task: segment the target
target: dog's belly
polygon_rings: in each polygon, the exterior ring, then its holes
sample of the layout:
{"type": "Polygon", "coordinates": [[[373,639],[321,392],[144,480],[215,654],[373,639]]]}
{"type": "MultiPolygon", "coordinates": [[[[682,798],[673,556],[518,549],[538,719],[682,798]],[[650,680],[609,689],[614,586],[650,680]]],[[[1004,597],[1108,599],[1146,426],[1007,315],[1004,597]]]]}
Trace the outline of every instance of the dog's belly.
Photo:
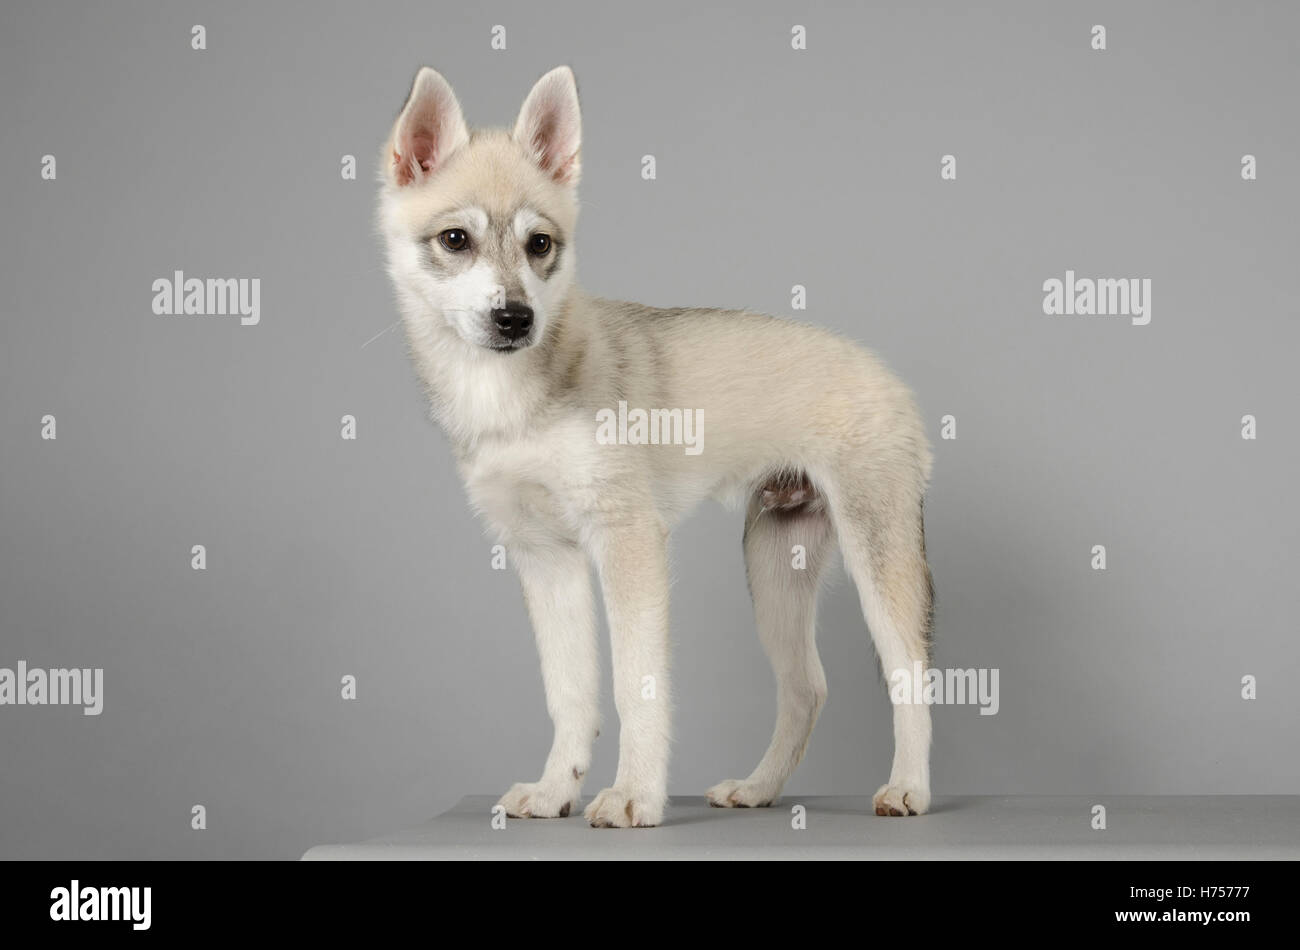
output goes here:
{"type": "Polygon", "coordinates": [[[763,509],[775,511],[809,510],[822,507],[824,500],[800,463],[792,445],[785,451],[771,439],[738,438],[723,425],[709,430],[701,452],[692,455],[681,445],[599,444],[589,420],[575,416],[529,438],[481,447],[462,462],[462,472],[472,504],[502,536],[520,541],[562,538],[575,541],[600,519],[616,520],[629,513],[656,511],[667,528],[675,526],[705,500],[716,499],[728,507],[742,510],[757,491],[763,509]]]}

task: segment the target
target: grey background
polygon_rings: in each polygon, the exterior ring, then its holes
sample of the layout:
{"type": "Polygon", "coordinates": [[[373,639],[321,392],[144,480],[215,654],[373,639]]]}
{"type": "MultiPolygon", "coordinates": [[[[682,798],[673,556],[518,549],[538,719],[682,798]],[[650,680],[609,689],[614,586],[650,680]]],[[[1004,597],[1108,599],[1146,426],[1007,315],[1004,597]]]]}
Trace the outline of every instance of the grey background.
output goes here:
{"type": "MultiPolygon", "coordinates": [[[[867,342],[913,385],[932,427],[938,463],[926,515],[938,593],[938,665],[1001,669],[1001,714],[939,707],[933,762],[936,795],[1300,793],[1296,740],[1297,343],[1297,7],[1280,3],[892,4],[224,4],[6,4],[0,14],[0,191],[4,207],[0,364],[0,665],[104,667],[106,711],[97,719],[67,707],[0,707],[0,857],[295,857],[314,843],[364,838],[419,822],[469,793],[497,793],[538,775],[550,740],[534,648],[513,574],[489,570],[489,543],[467,509],[443,439],[430,422],[396,331],[361,346],[397,318],[373,229],[374,159],[418,65],[433,64],[453,82],[472,124],[511,123],[532,81],[561,61],[575,66],[584,107],[584,209],[578,240],[580,278],[591,291],[657,304],[741,306],[788,315],[792,284],[808,286],[808,319],[867,342]],[[1153,320],[1043,316],[1041,283],[1065,272],[1153,279],[1153,320]],[[153,315],[150,283],[173,273],[262,278],[262,321],[153,315]],[[1259,181],[1240,180],[1241,154],[1258,156],[1259,181]],[[1091,24],[1108,26],[1108,51],[1089,49],[1091,24]],[[942,154],[957,155],[958,181],[939,181],[942,154]],[[1239,439],[1242,414],[1259,417],[1259,440],[1239,439]],[[791,24],[808,27],[809,50],[789,49],[791,24]],[[342,414],[359,418],[359,440],[339,439],[342,414]],[[1090,570],[1090,548],[1106,544],[1110,570],[1090,570]],[[58,416],[58,441],[40,440],[42,414],[58,416]],[[958,440],[937,440],[945,413],[958,417],[958,440]],[[193,804],[208,807],[208,831],[189,830],[193,804]],[[208,546],[208,571],[189,569],[194,543],[208,546]],[[339,699],[342,675],[358,676],[359,699],[339,699]],[[339,178],[342,155],[358,156],[358,181],[339,178]],[[1259,699],[1242,701],[1239,679],[1259,676],[1259,699]],[[208,50],[190,50],[193,23],[208,27],[208,50]],[[495,23],[508,27],[508,51],[488,47],[495,23]],[[658,157],[658,181],[639,178],[645,153],[658,157]],[[45,153],[58,157],[57,181],[39,177],[45,153]]],[[[710,505],[675,537],[676,741],[670,790],[695,796],[718,779],[747,775],[769,738],[775,700],[743,585],[739,516],[710,505]]],[[[820,635],[831,700],[789,794],[867,794],[888,777],[891,713],[851,585],[842,578],[824,599],[820,635]]],[[[616,719],[609,707],[587,793],[613,779],[616,719]]]]}

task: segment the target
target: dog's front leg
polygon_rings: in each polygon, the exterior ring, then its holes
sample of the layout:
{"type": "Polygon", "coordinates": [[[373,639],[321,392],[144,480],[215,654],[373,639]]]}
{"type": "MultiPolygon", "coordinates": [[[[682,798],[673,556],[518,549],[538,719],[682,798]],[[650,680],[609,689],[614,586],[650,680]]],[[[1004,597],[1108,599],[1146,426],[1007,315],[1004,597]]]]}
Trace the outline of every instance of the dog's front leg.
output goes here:
{"type": "Polygon", "coordinates": [[[544,548],[512,549],[511,555],[521,579],[525,600],[535,630],[548,709],[554,726],[553,743],[540,781],[515,784],[499,802],[511,817],[567,817],[579,799],[582,781],[590,766],[592,745],[599,725],[599,673],[593,597],[589,561],[579,546],[557,542],[544,548]]]}
{"type": "Polygon", "coordinates": [[[656,520],[645,518],[602,529],[595,538],[594,553],[602,585],[610,629],[615,701],[620,720],[619,763],[613,786],[600,792],[584,811],[587,818],[595,827],[655,826],[661,822],[667,798],[667,769],[670,739],[670,714],[668,620],[668,576],[666,530],[656,520]]]}

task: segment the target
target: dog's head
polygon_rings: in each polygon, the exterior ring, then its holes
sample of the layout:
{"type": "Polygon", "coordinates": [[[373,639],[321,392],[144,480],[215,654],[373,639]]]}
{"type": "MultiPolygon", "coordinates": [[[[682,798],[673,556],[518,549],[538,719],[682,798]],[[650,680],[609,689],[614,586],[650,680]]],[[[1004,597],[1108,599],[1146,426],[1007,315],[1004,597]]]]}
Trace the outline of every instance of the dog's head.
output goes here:
{"type": "Polygon", "coordinates": [[[580,113],[574,76],[568,67],[559,67],[540,78],[527,97],[512,131],[489,129],[469,131],[452,88],[440,74],[427,67],[420,70],[383,153],[380,222],[387,245],[389,271],[409,321],[414,321],[418,332],[439,333],[450,327],[466,344],[505,354],[534,345],[542,339],[572,284],[575,266],[572,243],[577,214],[576,188],[580,167],[580,113]]]}

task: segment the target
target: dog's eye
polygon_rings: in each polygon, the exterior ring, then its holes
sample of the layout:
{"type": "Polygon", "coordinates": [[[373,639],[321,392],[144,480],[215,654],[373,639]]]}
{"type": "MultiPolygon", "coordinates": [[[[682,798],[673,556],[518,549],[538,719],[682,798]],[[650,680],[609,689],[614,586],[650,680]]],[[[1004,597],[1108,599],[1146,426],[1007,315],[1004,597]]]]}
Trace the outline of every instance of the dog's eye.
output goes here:
{"type": "Polygon", "coordinates": [[[439,234],[440,243],[447,249],[451,251],[460,251],[465,249],[468,245],[468,235],[463,230],[454,228],[445,230],[439,234]]]}
{"type": "Polygon", "coordinates": [[[550,251],[552,243],[550,236],[543,233],[538,233],[531,236],[528,243],[528,249],[530,253],[536,256],[544,256],[550,251]]]}

